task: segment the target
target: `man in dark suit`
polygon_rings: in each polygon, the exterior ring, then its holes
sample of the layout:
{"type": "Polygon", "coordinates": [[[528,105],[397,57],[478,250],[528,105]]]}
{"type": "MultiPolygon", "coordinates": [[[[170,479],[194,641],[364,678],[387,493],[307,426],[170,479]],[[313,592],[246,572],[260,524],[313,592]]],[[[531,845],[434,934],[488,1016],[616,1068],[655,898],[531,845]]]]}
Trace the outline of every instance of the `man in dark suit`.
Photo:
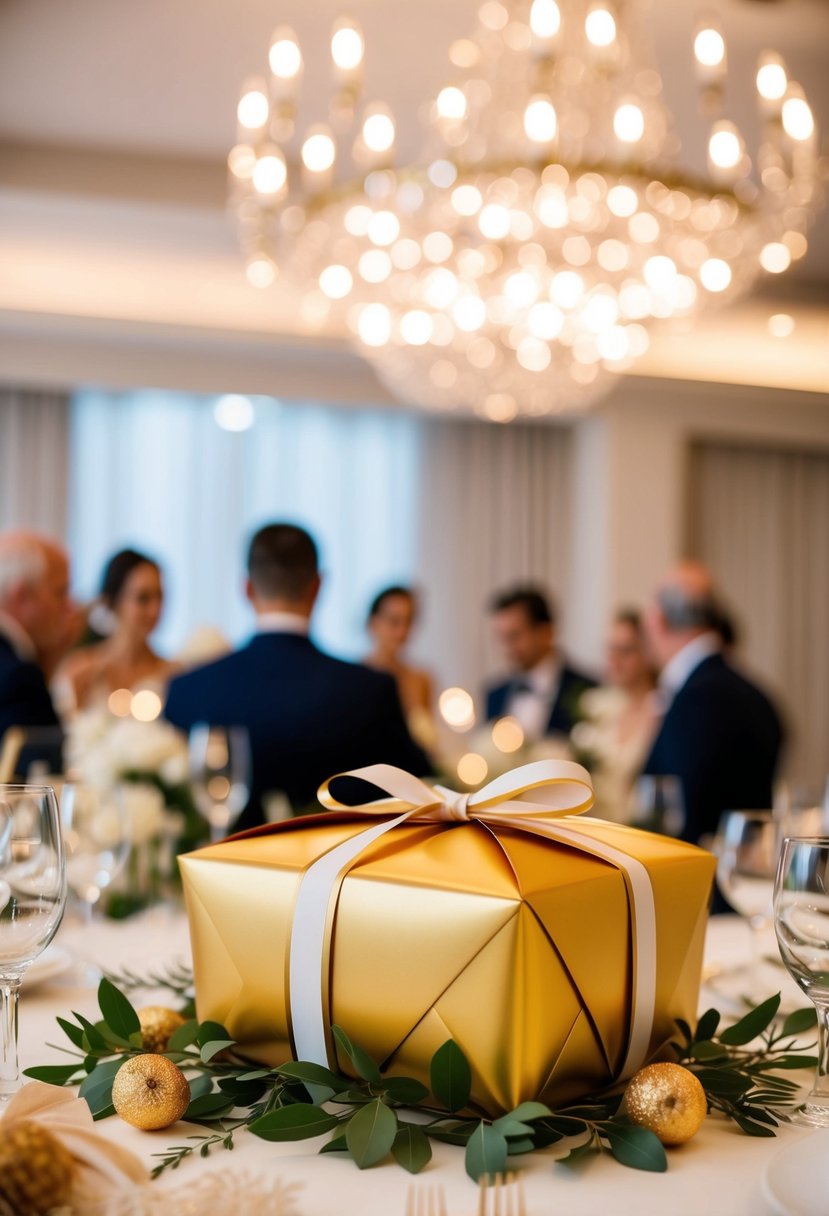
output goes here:
{"type": "Polygon", "coordinates": [[[539,589],[531,586],[519,586],[495,596],[491,608],[493,631],[507,660],[515,673],[510,679],[491,688],[487,694],[486,709],[487,721],[509,715],[518,721],[528,743],[555,733],[569,734],[579,715],[579,701],[583,692],[596,684],[590,677],[568,665],[556,646],[555,619],[549,600],[539,589]]]}
{"type": "MultiPolygon", "coordinates": [[[[219,726],[243,726],[248,730],[253,758],[250,802],[236,826],[240,830],[263,822],[264,803],[269,794],[284,793],[296,810],[314,804],[317,788],[326,779],[345,770],[380,762],[396,765],[422,776],[430,771],[427,759],[408,734],[393,676],[325,655],[308,637],[310,619],[320,586],[316,546],[303,529],[287,524],[273,524],[258,530],[249,547],[246,594],[257,616],[257,632],[245,647],[201,668],[175,678],[170,685],[165,712],[168,721],[185,730],[202,721],[219,726]]],[[[378,795],[371,787],[342,782],[351,786],[346,801],[378,795]]]]}
{"type": "Polygon", "coordinates": [[[722,638],[718,630],[720,614],[709,572],[696,562],[685,561],[669,573],[655,593],[646,616],[646,628],[652,651],[661,669],[660,688],[666,706],[663,721],[642,772],[648,775],[670,775],[678,778],[683,796],[685,820],[681,838],[709,845],[723,810],[771,808],[772,786],[784,735],[778,714],[764,693],[726,662],[722,652],[722,638]]]}
{"type": "Polygon", "coordinates": [[[62,651],[69,617],[69,569],[66,554],[60,546],[46,537],[23,531],[8,531],[0,535],[0,749],[9,728],[23,728],[26,745],[16,762],[16,771],[24,777],[31,763],[41,761],[52,771],[60,771],[60,728],[47,685],[47,679],[62,651]]]}

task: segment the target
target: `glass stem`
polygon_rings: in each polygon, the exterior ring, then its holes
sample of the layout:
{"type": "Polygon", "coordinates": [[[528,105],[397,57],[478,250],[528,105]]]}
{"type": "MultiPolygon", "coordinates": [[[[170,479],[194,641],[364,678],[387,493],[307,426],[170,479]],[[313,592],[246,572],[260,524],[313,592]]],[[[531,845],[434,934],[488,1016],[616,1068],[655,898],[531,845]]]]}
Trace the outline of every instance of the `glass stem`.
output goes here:
{"type": "Polygon", "coordinates": [[[0,1037],[0,1104],[12,1097],[19,1087],[18,1040],[18,999],[21,981],[19,976],[0,977],[0,1037]]]}
{"type": "Polygon", "coordinates": [[[829,1105],[829,1004],[822,1002],[815,1002],[818,1019],[818,1062],[814,1087],[809,1098],[820,1099],[823,1105],[829,1105]]]}

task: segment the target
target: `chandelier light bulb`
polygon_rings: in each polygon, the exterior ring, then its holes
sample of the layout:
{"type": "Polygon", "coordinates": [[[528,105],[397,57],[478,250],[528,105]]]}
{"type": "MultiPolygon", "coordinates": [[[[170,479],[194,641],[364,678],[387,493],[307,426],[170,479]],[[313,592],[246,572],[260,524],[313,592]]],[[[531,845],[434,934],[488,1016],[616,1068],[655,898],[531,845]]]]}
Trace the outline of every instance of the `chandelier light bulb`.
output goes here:
{"type": "Polygon", "coordinates": [[[530,140],[537,143],[550,143],[555,139],[557,130],[557,118],[555,109],[547,97],[533,97],[525,109],[523,121],[524,131],[530,140]]]}
{"type": "Polygon", "coordinates": [[[450,86],[441,90],[436,99],[436,107],[438,116],[443,119],[453,121],[459,121],[465,119],[467,112],[467,104],[466,97],[460,88],[450,86]]]}
{"type": "Polygon", "coordinates": [[[587,15],[585,22],[585,33],[588,40],[595,48],[606,48],[612,45],[616,38],[616,23],[614,15],[608,8],[598,7],[591,10],[587,15]]]}
{"type": "Polygon", "coordinates": [[[779,338],[785,338],[791,336],[795,328],[795,322],[793,317],[789,314],[780,313],[771,315],[768,320],[767,324],[769,333],[773,336],[779,338]]]}
{"type": "Polygon", "coordinates": [[[401,335],[406,343],[413,346],[422,346],[428,343],[432,335],[433,329],[433,323],[430,314],[423,310],[415,309],[404,313],[401,319],[400,326],[401,335]]]}
{"type": "Polygon", "coordinates": [[[765,100],[771,102],[779,101],[784,98],[788,88],[788,79],[785,67],[781,59],[772,53],[766,53],[761,59],[756,76],[756,84],[759,95],[765,100]]]}
{"type": "Polygon", "coordinates": [[[256,155],[253,147],[247,144],[236,144],[228,155],[228,166],[232,175],[241,180],[250,180],[256,161],[256,155]]]}
{"type": "Polygon", "coordinates": [[[373,153],[383,153],[388,151],[392,148],[395,138],[395,126],[392,118],[387,112],[379,110],[368,115],[363,123],[362,134],[363,140],[367,148],[373,153]]]}
{"type": "Polygon", "coordinates": [[[266,255],[258,255],[251,259],[246,266],[246,278],[251,285],[259,289],[265,289],[273,284],[277,276],[276,268],[271,260],[266,255]]]}
{"type": "Polygon", "coordinates": [[[483,203],[483,197],[477,187],[469,184],[457,186],[451,196],[451,204],[456,213],[461,216],[470,217],[478,213],[483,203]]]}
{"type": "Polygon", "coordinates": [[[642,109],[636,103],[624,103],[618,107],[614,115],[613,125],[616,136],[623,143],[637,143],[642,137],[644,133],[645,121],[642,109]]]}
{"type": "Polygon", "coordinates": [[[369,221],[366,234],[373,244],[380,246],[388,246],[394,243],[400,234],[400,223],[393,211],[384,210],[374,213],[369,221]]]}
{"type": "Polygon", "coordinates": [[[335,66],[343,73],[354,73],[362,63],[364,55],[364,39],[358,26],[349,20],[343,19],[335,25],[331,40],[331,55],[335,66]]]}
{"type": "Polygon", "coordinates": [[[510,214],[507,208],[500,204],[493,203],[485,205],[480,213],[478,223],[482,235],[492,240],[501,240],[509,234],[510,228],[510,214]]]}
{"type": "Polygon", "coordinates": [[[237,108],[237,117],[240,125],[248,130],[257,130],[261,128],[267,123],[270,109],[268,97],[262,89],[253,88],[244,92],[240,98],[237,108]]]}
{"type": "Polygon", "coordinates": [[[784,100],[782,111],[782,124],[787,135],[792,139],[798,141],[805,141],[811,138],[815,129],[814,119],[810,107],[804,98],[795,93],[784,100]]]}
{"type": "Polygon", "coordinates": [[[279,80],[287,82],[294,81],[300,74],[303,64],[302,56],[298,42],[294,33],[287,27],[281,27],[274,32],[269,52],[269,62],[271,71],[279,80]]]}
{"type": "Polygon", "coordinates": [[[276,196],[281,192],[287,181],[287,169],[284,157],[278,149],[271,148],[258,158],[254,167],[252,175],[252,183],[258,194],[268,196],[276,196]]]}
{"type": "Polygon", "coordinates": [[[585,286],[581,275],[574,271],[561,271],[554,275],[550,289],[550,294],[553,301],[563,309],[571,310],[577,306],[585,291],[585,286]]]}
{"type": "Polygon", "coordinates": [[[391,334],[391,314],[385,305],[376,302],[367,305],[361,310],[358,321],[358,333],[362,342],[369,347],[381,347],[389,341],[391,334]]]}
{"type": "Polygon", "coordinates": [[[478,296],[469,295],[459,298],[452,307],[452,317],[459,330],[467,333],[474,332],[484,325],[486,318],[486,308],[484,302],[478,296]]]}
{"type": "Polygon", "coordinates": [[[694,55],[699,65],[708,68],[717,68],[724,64],[726,49],[725,41],[720,31],[712,27],[706,27],[699,30],[694,41],[694,55]]]}
{"type": "Polygon", "coordinates": [[[315,173],[321,173],[331,168],[334,163],[336,152],[335,142],[327,130],[320,129],[307,137],[302,146],[301,155],[303,163],[308,170],[315,173]]]}
{"type": "Polygon", "coordinates": [[[709,258],[701,265],[699,273],[702,284],[708,291],[715,294],[727,290],[732,280],[732,274],[730,266],[724,260],[717,258],[709,258]]]}
{"type": "Polygon", "coordinates": [[[325,268],[320,275],[319,280],[320,288],[327,297],[333,300],[341,300],[349,294],[353,285],[353,277],[348,268],[340,264],[332,264],[325,268]]]}
{"type": "Polygon", "coordinates": [[[534,35],[539,39],[548,40],[554,38],[559,31],[561,23],[561,14],[556,0],[533,0],[530,12],[530,27],[534,35]]]}
{"type": "Polygon", "coordinates": [[[743,156],[743,143],[735,126],[731,123],[724,121],[715,125],[709,140],[708,153],[712,165],[720,169],[729,170],[738,166],[743,156]]]}

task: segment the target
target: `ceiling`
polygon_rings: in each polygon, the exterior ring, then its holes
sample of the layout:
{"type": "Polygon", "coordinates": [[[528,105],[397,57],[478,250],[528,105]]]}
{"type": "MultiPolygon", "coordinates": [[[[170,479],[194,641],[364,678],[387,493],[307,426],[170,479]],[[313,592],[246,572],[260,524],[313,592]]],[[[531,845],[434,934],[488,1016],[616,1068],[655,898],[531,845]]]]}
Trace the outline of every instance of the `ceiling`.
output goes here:
{"type": "MultiPolygon", "coordinates": [[[[197,333],[248,342],[238,381],[226,386],[245,390],[244,368],[251,368],[250,339],[287,349],[314,332],[283,288],[260,293],[246,284],[232,218],[225,209],[225,157],[235,138],[235,102],[244,77],[262,71],[273,26],[285,22],[297,29],[306,59],[305,89],[312,102],[327,90],[327,36],[343,0],[142,0],[137,5],[101,0],[0,0],[0,312],[8,338],[0,347],[0,376],[20,375],[20,335],[47,341],[66,323],[103,343],[129,335],[197,333]]],[[[829,394],[829,214],[826,210],[811,233],[809,251],[792,273],[765,285],[761,296],[695,322],[664,330],[636,371],[651,375],[778,386],[829,394]],[[782,310],[796,318],[795,331],[788,339],[768,339],[768,314],[782,310]]],[[[446,48],[473,26],[476,0],[351,0],[347,7],[362,23],[367,35],[366,95],[387,99],[398,118],[403,153],[417,154],[419,111],[449,78],[446,48]]],[[[762,49],[777,48],[806,90],[825,138],[829,128],[829,4],[824,0],[720,0],[706,9],[717,13],[727,36],[731,74],[726,106],[753,145],[753,67],[762,49]]],[[[644,22],[689,161],[697,155],[689,52],[696,19],[705,8],[696,0],[653,0],[644,22]]],[[[68,376],[83,375],[76,362],[68,376]]]]}

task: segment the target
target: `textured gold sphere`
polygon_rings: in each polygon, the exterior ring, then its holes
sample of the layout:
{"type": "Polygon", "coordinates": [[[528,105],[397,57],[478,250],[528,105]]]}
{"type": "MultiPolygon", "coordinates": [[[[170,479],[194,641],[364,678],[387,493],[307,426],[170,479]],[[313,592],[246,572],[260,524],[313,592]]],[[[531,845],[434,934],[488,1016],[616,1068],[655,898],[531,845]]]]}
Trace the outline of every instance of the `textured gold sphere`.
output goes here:
{"type": "Polygon", "coordinates": [[[67,1149],[55,1136],[39,1123],[23,1120],[5,1128],[0,1122],[0,1209],[12,1212],[17,1216],[41,1216],[68,1203],[74,1171],[74,1161],[67,1149]]]}
{"type": "Polygon", "coordinates": [[[168,1127],[183,1116],[190,1102],[190,1090],[187,1080],[181,1070],[166,1057],[154,1054],[145,1054],[128,1059],[117,1072],[113,1084],[112,1097],[115,1110],[124,1121],[143,1130],[155,1130],[168,1127]]]}
{"type": "Polygon", "coordinates": [[[646,1066],[634,1075],[625,1092],[622,1111],[630,1121],[652,1130],[664,1145],[681,1145],[697,1133],[707,1113],[707,1102],[704,1090],[696,1076],[683,1066],[672,1063],[657,1063],[646,1066]]]}
{"type": "Polygon", "coordinates": [[[152,1053],[162,1053],[167,1050],[170,1037],[174,1030],[185,1023],[185,1018],[179,1013],[171,1009],[161,1006],[148,1006],[137,1010],[142,1037],[142,1043],[144,1051],[152,1053]]]}

